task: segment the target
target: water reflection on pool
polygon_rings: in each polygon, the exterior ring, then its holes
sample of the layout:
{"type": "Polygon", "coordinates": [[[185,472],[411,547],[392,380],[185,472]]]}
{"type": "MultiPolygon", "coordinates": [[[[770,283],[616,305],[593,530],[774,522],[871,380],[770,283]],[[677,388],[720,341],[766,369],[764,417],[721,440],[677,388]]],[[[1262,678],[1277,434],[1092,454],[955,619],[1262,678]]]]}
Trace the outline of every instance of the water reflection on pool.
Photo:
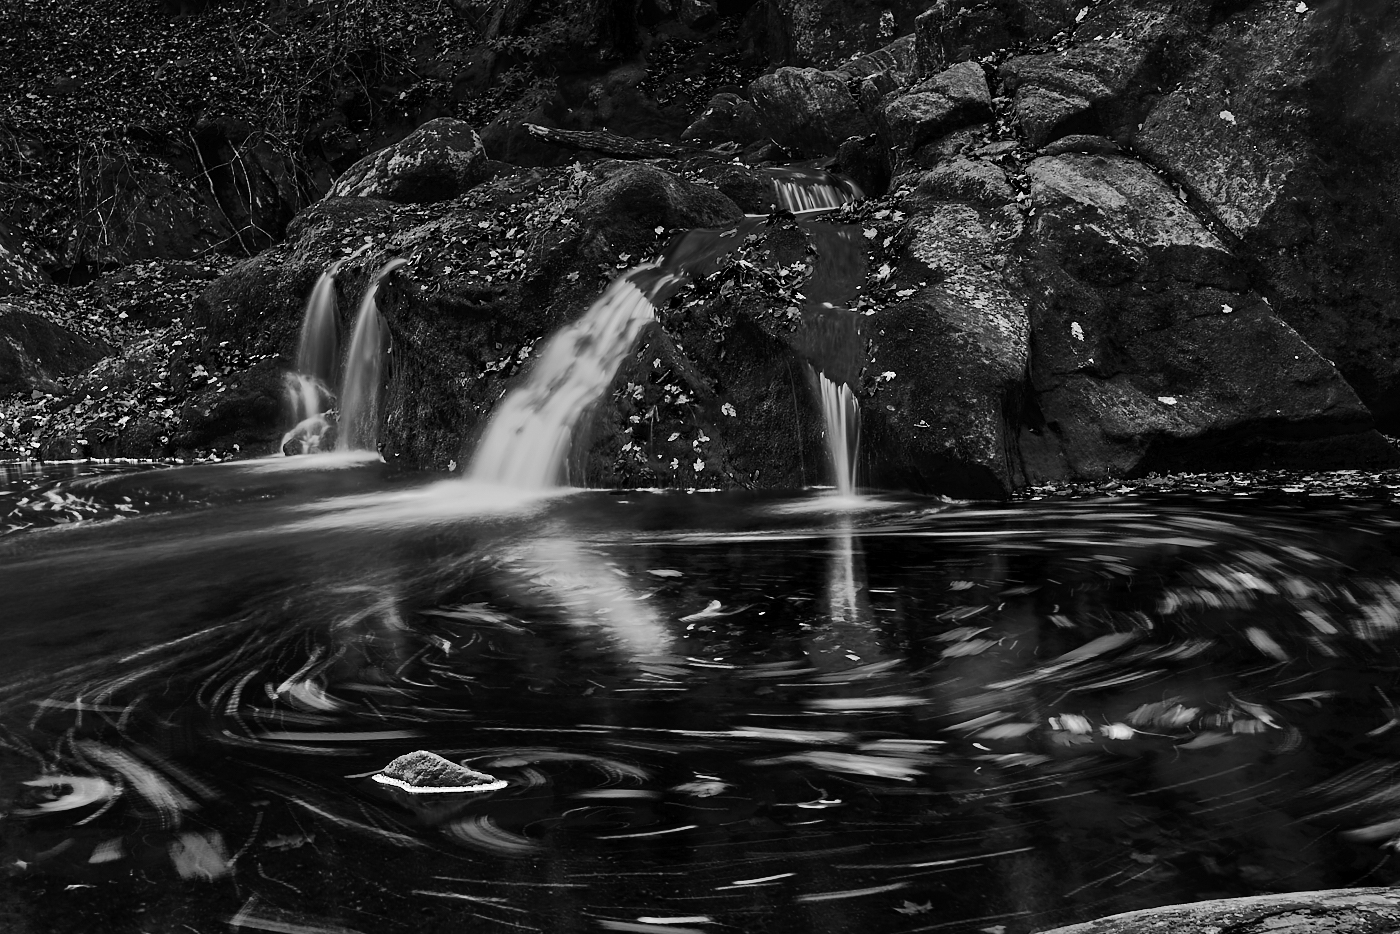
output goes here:
{"type": "Polygon", "coordinates": [[[1400,624],[1399,509],[1277,496],[1273,501],[1148,498],[984,506],[915,499],[575,491],[539,497],[390,474],[379,463],[322,461],[296,471],[246,464],[11,478],[0,503],[12,531],[0,537],[0,870],[10,877],[0,909],[36,930],[226,931],[357,932],[539,931],[1026,932],[1122,910],[1194,899],[1397,881],[1390,845],[1400,834],[1400,702],[1395,647],[1400,624]],[[415,795],[371,778],[392,759],[423,749],[507,783],[496,792],[415,795]]]}

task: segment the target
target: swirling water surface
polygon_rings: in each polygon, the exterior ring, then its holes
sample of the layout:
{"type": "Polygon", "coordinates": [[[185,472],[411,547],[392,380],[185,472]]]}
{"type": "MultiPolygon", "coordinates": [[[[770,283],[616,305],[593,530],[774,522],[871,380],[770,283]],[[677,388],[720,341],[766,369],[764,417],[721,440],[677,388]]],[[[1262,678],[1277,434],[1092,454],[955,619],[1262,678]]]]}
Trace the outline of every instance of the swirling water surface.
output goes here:
{"type": "Polygon", "coordinates": [[[10,470],[0,505],[0,741],[0,917],[11,932],[566,932],[1026,932],[1134,908],[1212,897],[1397,882],[1392,847],[1400,837],[1400,703],[1395,651],[1400,630],[1399,509],[1306,496],[1087,499],[990,506],[893,497],[574,491],[533,494],[394,474],[369,457],[322,457],[164,469],[70,468],[49,476],[10,470]],[[371,780],[392,758],[426,749],[507,783],[482,795],[411,795],[371,780]]]}

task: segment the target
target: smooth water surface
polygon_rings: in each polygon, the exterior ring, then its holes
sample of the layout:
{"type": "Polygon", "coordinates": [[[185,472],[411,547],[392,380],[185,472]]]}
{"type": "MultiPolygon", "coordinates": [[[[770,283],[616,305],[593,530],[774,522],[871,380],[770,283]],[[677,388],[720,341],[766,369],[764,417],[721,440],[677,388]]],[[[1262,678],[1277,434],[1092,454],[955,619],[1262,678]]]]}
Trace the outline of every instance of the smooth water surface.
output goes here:
{"type": "Polygon", "coordinates": [[[10,478],[0,503],[14,517],[0,543],[0,799],[7,931],[515,932],[1025,932],[1128,909],[1202,898],[1398,881],[1389,843],[1400,833],[1400,702],[1395,649],[1400,622],[1399,510],[1312,497],[1131,498],[984,506],[915,499],[726,493],[519,491],[398,474],[366,455],[10,478]],[[427,749],[508,783],[478,796],[396,794],[369,778],[395,756],[427,749]],[[50,508],[24,509],[49,498],[81,507],[41,523],[50,508]]]}

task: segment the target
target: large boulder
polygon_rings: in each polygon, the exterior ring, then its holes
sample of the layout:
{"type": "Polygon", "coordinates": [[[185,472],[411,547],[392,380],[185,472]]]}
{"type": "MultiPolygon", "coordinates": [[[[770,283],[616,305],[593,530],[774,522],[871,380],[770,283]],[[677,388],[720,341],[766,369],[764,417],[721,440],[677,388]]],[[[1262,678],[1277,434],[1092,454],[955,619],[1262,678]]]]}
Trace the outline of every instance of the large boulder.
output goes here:
{"type": "Polygon", "coordinates": [[[1075,133],[1101,133],[1126,143],[1130,141],[1147,106],[1146,97],[1155,94],[1159,78],[1157,58],[1166,40],[1180,24],[1175,17],[1163,12],[1141,11],[1126,22],[1110,24],[1087,20],[1080,32],[1099,36],[1063,51],[1013,57],[999,69],[1004,91],[1014,94],[1016,120],[1030,145],[1037,148],[1060,136],[1075,133]]]}
{"type": "Polygon", "coordinates": [[[1364,2],[1323,6],[1254,4],[1214,25],[1185,73],[1176,78],[1145,120],[1133,143],[1241,242],[1240,249],[1256,263],[1276,312],[1325,357],[1334,361],[1388,433],[1400,432],[1400,218],[1390,206],[1400,202],[1400,97],[1395,80],[1400,19],[1393,4],[1364,2]]]}
{"type": "Polygon", "coordinates": [[[605,177],[588,189],[578,206],[578,221],[583,232],[582,243],[587,256],[603,262],[616,260],[621,254],[638,261],[657,244],[657,227],[669,232],[698,227],[717,227],[736,224],[745,213],[727,197],[715,188],[687,181],[657,167],[645,164],[619,162],[604,164],[598,171],[605,177]]]}
{"type": "Polygon", "coordinates": [[[104,342],[86,337],[69,328],[54,322],[22,303],[0,301],[0,397],[19,392],[57,392],[60,388],[59,380],[82,371],[109,353],[110,349],[104,342]]]}
{"type": "Polygon", "coordinates": [[[765,125],[776,142],[803,156],[831,155],[849,137],[867,135],[872,129],[869,119],[862,111],[848,89],[845,79],[840,75],[811,68],[783,67],[772,73],[761,76],[750,84],[750,95],[765,125]]]}
{"type": "Polygon", "coordinates": [[[72,231],[55,260],[59,267],[97,269],[151,259],[191,259],[211,251],[235,247],[238,237],[214,196],[167,160],[128,153],[109,153],[96,156],[90,163],[81,167],[83,190],[75,201],[72,231]]]}
{"type": "Polygon", "coordinates": [[[1244,266],[1152,170],[1127,157],[1068,154],[1037,159],[1027,168],[1037,213],[1028,281],[1036,298],[1031,307],[1034,339],[1031,372],[1036,404],[1019,444],[1027,481],[1065,478],[1093,479],[1175,469],[1245,469],[1282,466],[1312,467],[1397,461],[1390,447],[1372,428],[1371,415],[1335,367],[1274,314],[1267,301],[1249,287],[1244,266]]]}
{"type": "Polygon", "coordinates": [[[928,0],[775,0],[762,0],[768,60],[779,64],[833,66],[841,61],[879,49],[897,37],[912,34],[916,17],[927,7],[928,0]]]}
{"type": "Polygon", "coordinates": [[[285,227],[304,202],[297,178],[327,171],[324,165],[308,155],[296,161],[274,148],[265,135],[246,125],[230,120],[211,120],[203,123],[192,135],[204,183],[211,191],[241,251],[249,253],[264,249],[281,238],[285,227]]]}
{"type": "Polygon", "coordinates": [[[960,61],[973,60],[1021,42],[1047,39],[1073,23],[1083,4],[1074,0],[939,0],[917,17],[915,26],[917,71],[921,75],[933,75],[960,61]]]}
{"type": "Polygon", "coordinates": [[[915,38],[912,32],[872,52],[857,56],[836,66],[835,71],[853,78],[862,79],[884,73],[902,84],[912,80],[915,74],[915,38]]]}
{"type": "Polygon", "coordinates": [[[425,123],[399,142],[362,159],[339,176],[326,197],[362,197],[379,198],[404,204],[434,203],[458,197],[484,180],[489,171],[484,145],[474,129],[464,121],[443,117],[425,123]]]}
{"type": "Polygon", "coordinates": [[[868,400],[864,405],[863,441],[869,464],[866,475],[875,486],[984,498],[1004,498],[1017,484],[1017,470],[1013,455],[1029,356],[1029,323],[1026,294],[1002,255],[1007,229],[992,213],[955,200],[933,204],[907,222],[907,243],[894,280],[897,293],[908,297],[868,319],[873,349],[867,372],[868,400]]]}
{"type": "Polygon", "coordinates": [[[916,86],[911,92],[886,101],[878,111],[878,126],[881,138],[891,153],[892,159],[908,155],[925,143],[960,127],[988,119],[991,115],[991,99],[985,75],[980,65],[972,62],[964,62],[950,68],[916,86]]]}
{"type": "Polygon", "coordinates": [[[721,92],[712,97],[704,110],[682,133],[682,140],[705,146],[714,146],[728,142],[747,145],[768,136],[759,113],[752,102],[731,92],[721,92]]]}

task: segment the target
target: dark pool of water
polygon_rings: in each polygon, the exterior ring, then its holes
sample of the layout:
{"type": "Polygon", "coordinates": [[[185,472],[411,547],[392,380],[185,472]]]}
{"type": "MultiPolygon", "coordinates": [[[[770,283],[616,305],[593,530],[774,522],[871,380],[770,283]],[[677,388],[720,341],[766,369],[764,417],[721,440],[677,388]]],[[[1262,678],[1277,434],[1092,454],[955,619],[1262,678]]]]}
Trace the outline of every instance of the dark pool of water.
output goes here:
{"type": "Polygon", "coordinates": [[[7,476],[0,503],[0,707],[0,927],[13,932],[582,932],[1026,932],[1123,910],[1203,898],[1400,881],[1391,844],[1400,834],[1399,509],[1297,496],[1094,499],[987,506],[892,498],[842,502],[822,494],[583,492],[541,498],[398,475],[364,461],[295,471],[285,462],[7,476]],[[422,748],[509,782],[487,796],[395,796],[369,777],[396,756],[422,748]]]}

